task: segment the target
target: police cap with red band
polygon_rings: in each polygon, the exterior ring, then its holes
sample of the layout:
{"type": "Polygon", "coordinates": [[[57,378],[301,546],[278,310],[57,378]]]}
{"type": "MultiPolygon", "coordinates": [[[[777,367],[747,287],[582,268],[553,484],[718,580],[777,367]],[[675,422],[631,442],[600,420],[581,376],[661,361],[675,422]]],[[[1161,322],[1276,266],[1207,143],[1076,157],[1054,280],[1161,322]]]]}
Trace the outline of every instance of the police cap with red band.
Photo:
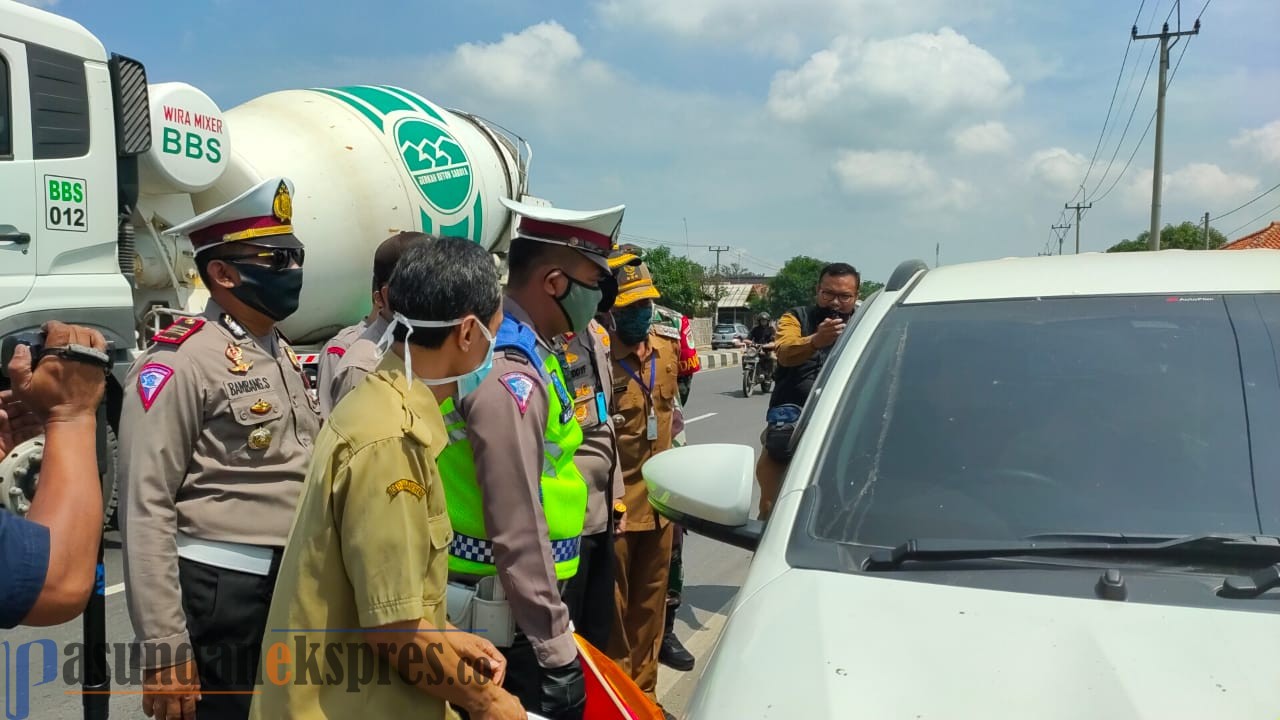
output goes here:
{"type": "Polygon", "coordinates": [[[501,202],[517,216],[516,235],[521,238],[567,246],[581,252],[606,271],[610,270],[608,260],[621,224],[625,206],[621,205],[606,209],[590,211],[579,211],[531,205],[504,198],[501,202]]]}
{"type": "Polygon", "coordinates": [[[287,178],[275,177],[261,182],[227,203],[211,209],[185,222],[167,229],[165,235],[187,235],[196,253],[227,243],[242,242],[269,248],[300,248],[304,246],[293,233],[292,218],[292,184],[287,178]]]}

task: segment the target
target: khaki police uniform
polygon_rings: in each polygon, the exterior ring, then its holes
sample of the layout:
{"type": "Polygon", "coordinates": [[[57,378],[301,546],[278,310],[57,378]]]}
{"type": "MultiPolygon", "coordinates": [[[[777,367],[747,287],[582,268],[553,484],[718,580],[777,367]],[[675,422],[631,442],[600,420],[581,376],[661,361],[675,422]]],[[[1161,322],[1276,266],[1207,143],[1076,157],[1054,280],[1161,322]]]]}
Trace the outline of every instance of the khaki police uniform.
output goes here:
{"type": "Polygon", "coordinates": [[[337,401],[337,396],[334,390],[334,378],[339,365],[352,343],[356,341],[369,325],[366,319],[357,324],[343,328],[323,347],[317,362],[317,379],[319,403],[322,417],[327,418],[337,401]]]}
{"type": "Polygon", "coordinates": [[[612,362],[608,352],[609,333],[594,319],[586,332],[567,335],[563,347],[567,380],[570,391],[574,396],[575,416],[583,431],[583,442],[575,456],[575,464],[588,484],[588,500],[578,572],[566,585],[564,597],[577,633],[594,646],[602,650],[606,648],[614,619],[613,505],[622,499],[623,489],[622,475],[615,442],[612,413],[612,362]]]}
{"type": "Polygon", "coordinates": [[[438,628],[445,628],[448,547],[453,537],[435,457],[447,445],[447,432],[434,396],[422,383],[408,383],[401,358],[390,351],[372,375],[348,395],[328,419],[317,440],[313,461],[299,502],[297,516],[281,566],[267,627],[294,629],[287,632],[268,632],[261,644],[266,665],[250,717],[256,720],[320,720],[324,718],[423,718],[429,720],[458,717],[444,701],[428,695],[403,680],[394,668],[379,667],[373,678],[386,678],[348,687],[348,675],[357,671],[358,656],[353,650],[366,641],[363,629],[421,619],[438,628]],[[322,665],[311,671],[294,649],[300,644],[322,646],[322,665]],[[273,653],[278,654],[277,642],[288,648],[293,662],[273,670],[273,653]]]}
{"type": "MultiPolygon", "coordinates": [[[[123,399],[120,440],[121,510],[127,605],[140,649],[137,662],[150,670],[195,660],[204,696],[197,708],[202,720],[246,717],[250,696],[228,692],[251,690],[277,566],[293,517],[295,504],[320,424],[317,407],[297,356],[275,329],[263,338],[252,337],[238,321],[210,300],[201,316],[182,318],[160,333],[132,366],[123,399]]],[[[274,177],[227,204],[168,231],[188,234],[196,250],[244,238],[261,247],[296,249],[302,245],[292,234],[287,180],[274,177]]]]}
{"type": "Polygon", "coordinates": [[[390,325],[388,321],[379,315],[351,345],[336,368],[333,386],[333,401],[335,405],[348,394],[369,374],[375,371],[379,364],[378,344],[390,325]]]}
{"type": "MultiPolygon", "coordinates": [[[[629,673],[642,690],[655,700],[659,653],[665,625],[667,587],[672,548],[672,524],[651,508],[641,468],[655,454],[672,447],[679,403],[677,381],[680,356],[679,331],[664,324],[654,324],[645,345],[623,357],[615,337],[613,348],[613,389],[618,452],[623,472],[626,531],[615,539],[616,573],[616,614],[608,650],[609,656],[629,673]]],[[[627,277],[620,278],[619,306],[630,304],[628,294],[653,283],[642,265],[639,279],[632,278],[633,289],[629,291],[627,277]]],[[[658,294],[640,294],[640,299],[658,294]]]]}

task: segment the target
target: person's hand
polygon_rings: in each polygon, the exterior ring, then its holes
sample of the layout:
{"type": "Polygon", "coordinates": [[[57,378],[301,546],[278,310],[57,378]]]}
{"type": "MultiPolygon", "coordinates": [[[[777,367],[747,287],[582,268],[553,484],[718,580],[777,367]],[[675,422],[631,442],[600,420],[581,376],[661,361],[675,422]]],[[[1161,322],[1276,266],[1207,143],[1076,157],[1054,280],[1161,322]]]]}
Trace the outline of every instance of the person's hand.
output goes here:
{"type": "Polygon", "coordinates": [[[560,718],[581,718],[585,705],[585,677],[579,660],[576,656],[570,664],[559,668],[543,668],[542,675],[540,701],[541,714],[553,720],[560,718]]]}
{"type": "Polygon", "coordinates": [[[839,337],[845,326],[844,321],[837,318],[828,318],[822,322],[812,336],[812,345],[816,348],[821,349],[832,346],[839,337]]]}
{"type": "Polygon", "coordinates": [[[527,720],[528,716],[525,710],[514,696],[507,691],[495,687],[494,691],[487,704],[468,713],[470,717],[476,720],[527,720]]]}
{"type": "Polygon", "coordinates": [[[507,663],[506,659],[490,641],[477,635],[450,628],[456,630],[448,634],[449,643],[475,673],[486,677],[495,684],[500,686],[505,678],[507,663]]]}
{"type": "Polygon", "coordinates": [[[175,666],[146,671],[143,681],[142,709],[146,716],[155,720],[196,720],[196,703],[201,700],[198,672],[194,660],[175,666]]]}
{"type": "MultiPolygon", "coordinates": [[[[43,422],[61,422],[95,417],[97,409],[105,388],[105,374],[102,367],[80,361],[53,356],[43,357],[33,372],[30,347],[18,344],[8,368],[14,397],[43,422]]],[[[46,348],[58,348],[76,344],[106,352],[106,343],[101,333],[93,329],[51,321],[44,326],[46,348]]]]}
{"type": "Polygon", "coordinates": [[[40,420],[25,405],[14,398],[11,390],[0,391],[0,457],[4,456],[28,439],[39,436],[43,428],[40,420]]]}

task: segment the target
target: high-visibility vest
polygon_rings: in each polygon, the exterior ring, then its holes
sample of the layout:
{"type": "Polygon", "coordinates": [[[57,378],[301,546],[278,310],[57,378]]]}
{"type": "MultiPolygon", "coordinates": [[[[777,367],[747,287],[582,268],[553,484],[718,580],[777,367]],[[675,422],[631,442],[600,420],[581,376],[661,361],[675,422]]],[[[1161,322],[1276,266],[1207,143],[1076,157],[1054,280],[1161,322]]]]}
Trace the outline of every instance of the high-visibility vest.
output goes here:
{"type": "MultiPolygon", "coordinates": [[[[587,485],[572,460],[584,437],[574,414],[574,404],[566,388],[563,371],[557,358],[540,347],[532,330],[506,314],[498,332],[494,353],[514,349],[528,357],[548,380],[550,404],[543,446],[544,452],[540,483],[540,494],[557,578],[563,580],[574,576],[578,570],[581,536],[586,515],[587,485]]],[[[495,575],[496,568],[492,542],[485,526],[481,491],[477,482],[473,448],[467,437],[465,420],[455,407],[453,399],[448,397],[440,406],[449,436],[449,443],[436,460],[441,475],[454,536],[448,562],[450,572],[478,576],[495,575]]]]}

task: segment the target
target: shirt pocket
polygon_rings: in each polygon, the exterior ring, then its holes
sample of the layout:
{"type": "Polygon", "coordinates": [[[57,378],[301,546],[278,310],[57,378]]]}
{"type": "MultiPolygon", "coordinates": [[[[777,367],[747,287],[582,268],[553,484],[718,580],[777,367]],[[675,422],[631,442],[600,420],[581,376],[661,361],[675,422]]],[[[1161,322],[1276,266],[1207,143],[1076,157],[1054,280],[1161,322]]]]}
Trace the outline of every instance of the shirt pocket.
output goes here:
{"type": "Polygon", "coordinates": [[[230,400],[230,413],[232,422],[228,425],[229,431],[235,436],[224,439],[233,461],[239,463],[260,463],[266,460],[282,460],[286,455],[281,448],[286,445],[293,446],[297,440],[284,436],[285,424],[282,420],[285,416],[286,406],[276,392],[267,392],[262,394],[248,395],[230,400]]]}
{"type": "Polygon", "coordinates": [[[426,566],[426,581],[424,587],[424,602],[429,605],[437,605],[445,600],[447,587],[449,550],[453,537],[451,522],[446,511],[427,517],[427,532],[430,545],[429,556],[426,566]]]}

